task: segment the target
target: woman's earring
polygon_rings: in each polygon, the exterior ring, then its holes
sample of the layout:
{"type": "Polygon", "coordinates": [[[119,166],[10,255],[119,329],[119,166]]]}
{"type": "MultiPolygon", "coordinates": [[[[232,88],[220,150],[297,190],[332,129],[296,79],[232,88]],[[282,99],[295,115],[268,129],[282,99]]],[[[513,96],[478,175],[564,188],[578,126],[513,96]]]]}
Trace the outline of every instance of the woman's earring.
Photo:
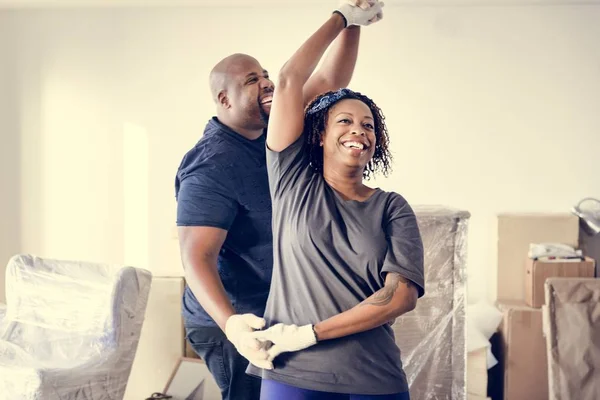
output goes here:
{"type": "Polygon", "coordinates": [[[322,147],[323,145],[323,141],[321,141],[319,145],[322,147]]]}

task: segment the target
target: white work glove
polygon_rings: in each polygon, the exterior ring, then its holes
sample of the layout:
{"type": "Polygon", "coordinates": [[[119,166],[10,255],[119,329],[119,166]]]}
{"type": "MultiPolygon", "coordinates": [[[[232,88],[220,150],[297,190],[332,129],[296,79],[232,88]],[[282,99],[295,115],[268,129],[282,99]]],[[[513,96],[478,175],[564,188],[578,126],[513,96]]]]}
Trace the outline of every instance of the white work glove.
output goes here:
{"type": "Polygon", "coordinates": [[[382,8],[385,4],[376,0],[343,0],[336,12],[340,13],[346,20],[346,27],[354,25],[361,25],[366,26],[376,22],[383,18],[382,8]]]}
{"type": "Polygon", "coordinates": [[[305,349],[316,344],[317,339],[312,325],[304,325],[299,327],[295,325],[287,325],[279,323],[263,331],[256,331],[252,333],[252,337],[261,341],[270,341],[274,344],[268,349],[268,361],[271,361],[280,354],[286,352],[293,352],[305,349]]]}
{"type": "Polygon", "coordinates": [[[364,10],[368,9],[371,6],[377,2],[379,0],[346,0],[341,3],[342,4],[346,3],[348,4],[359,7],[364,10]]]}
{"type": "Polygon", "coordinates": [[[267,369],[273,369],[272,363],[268,358],[268,354],[262,343],[252,336],[255,329],[263,329],[266,323],[264,319],[249,313],[247,314],[236,314],[229,317],[226,322],[225,331],[228,340],[233,343],[239,353],[244,357],[252,364],[260,368],[267,369]]]}

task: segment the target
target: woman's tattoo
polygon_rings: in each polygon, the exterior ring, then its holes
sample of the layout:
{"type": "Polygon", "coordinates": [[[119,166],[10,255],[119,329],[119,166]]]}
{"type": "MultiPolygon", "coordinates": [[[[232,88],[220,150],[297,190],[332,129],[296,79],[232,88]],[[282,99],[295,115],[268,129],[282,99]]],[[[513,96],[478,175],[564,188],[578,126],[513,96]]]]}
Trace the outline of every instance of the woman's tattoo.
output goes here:
{"type": "Polygon", "coordinates": [[[386,281],[384,287],[376,292],[368,299],[361,303],[361,305],[365,305],[384,306],[388,304],[392,301],[394,295],[400,283],[404,283],[408,288],[412,285],[411,281],[406,279],[397,273],[390,272],[386,277],[386,281]]]}

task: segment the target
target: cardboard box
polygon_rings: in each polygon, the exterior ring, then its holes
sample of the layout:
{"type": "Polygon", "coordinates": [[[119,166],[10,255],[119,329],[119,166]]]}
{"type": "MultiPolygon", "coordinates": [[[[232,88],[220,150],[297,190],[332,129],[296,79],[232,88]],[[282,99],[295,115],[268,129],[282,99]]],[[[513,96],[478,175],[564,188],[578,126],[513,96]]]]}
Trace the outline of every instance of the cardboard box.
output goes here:
{"type": "Polygon", "coordinates": [[[547,341],[548,373],[550,385],[549,390],[549,400],[583,400],[600,399],[600,344],[598,340],[600,333],[600,279],[592,278],[549,278],[545,284],[546,305],[542,308],[544,320],[544,330],[547,341]]]}
{"type": "Polygon", "coordinates": [[[219,388],[203,360],[188,358],[182,358],[177,364],[165,388],[162,392],[167,395],[172,396],[173,400],[184,399],[188,400],[221,399],[222,395],[219,388]]]}
{"type": "Polygon", "coordinates": [[[473,396],[485,399],[487,396],[488,374],[487,367],[487,358],[488,348],[482,348],[468,353],[467,358],[467,392],[468,396],[473,396]]]}
{"type": "Polygon", "coordinates": [[[526,264],[526,285],[525,289],[526,295],[525,301],[528,306],[536,308],[540,308],[545,302],[544,284],[547,278],[554,277],[595,277],[595,262],[589,257],[584,260],[544,261],[540,260],[535,261],[531,259],[527,259],[526,264]]]}
{"type": "Polygon", "coordinates": [[[184,278],[164,278],[154,277],[148,301],[145,318],[136,355],[125,395],[124,400],[136,400],[148,398],[153,392],[160,392],[168,381],[174,368],[184,354],[184,347],[185,335],[181,313],[181,302],[184,286],[184,278]]]}
{"type": "Polygon", "coordinates": [[[528,307],[522,302],[505,302],[497,305],[505,313],[500,328],[502,343],[502,353],[499,357],[504,369],[504,400],[548,400],[548,381],[546,343],[543,334],[542,310],[528,307]]]}
{"type": "Polygon", "coordinates": [[[497,297],[499,301],[510,300],[523,302],[525,298],[525,262],[530,244],[548,242],[565,244],[574,247],[578,247],[579,225],[579,218],[573,214],[499,214],[498,219],[498,242],[497,297]]]}

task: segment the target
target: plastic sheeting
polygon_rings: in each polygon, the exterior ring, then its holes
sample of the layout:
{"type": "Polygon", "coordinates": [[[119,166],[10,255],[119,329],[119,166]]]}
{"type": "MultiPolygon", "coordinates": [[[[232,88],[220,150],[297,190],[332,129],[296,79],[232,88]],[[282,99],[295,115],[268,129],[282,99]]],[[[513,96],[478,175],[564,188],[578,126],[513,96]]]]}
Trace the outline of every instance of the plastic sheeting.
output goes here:
{"type": "Polygon", "coordinates": [[[600,344],[598,340],[600,336],[600,279],[590,278],[548,278],[545,283],[545,295],[546,305],[542,309],[548,359],[549,400],[592,399],[600,399],[600,344]]]}
{"type": "Polygon", "coordinates": [[[425,276],[426,294],[419,300],[415,310],[398,318],[393,326],[397,343],[400,348],[405,372],[409,383],[412,400],[460,400],[466,398],[465,304],[466,290],[465,286],[466,268],[467,233],[470,214],[465,211],[440,207],[421,207],[414,208],[420,228],[425,250],[425,276]]]}
{"type": "MultiPolygon", "coordinates": [[[[584,255],[589,257],[595,260],[597,264],[600,262],[600,199],[590,198],[589,197],[581,200],[572,210],[574,214],[580,217],[579,246],[582,250],[584,255]]],[[[596,277],[600,277],[600,268],[596,267],[596,277]]]]}
{"type": "Polygon", "coordinates": [[[69,261],[48,260],[28,255],[20,255],[12,258],[7,266],[6,277],[7,306],[4,327],[0,332],[0,400],[59,400],[122,399],[136,350],[151,282],[151,274],[147,271],[130,267],[69,261]]]}
{"type": "Polygon", "coordinates": [[[6,312],[6,305],[4,304],[0,304],[0,338],[1,336],[3,331],[4,323],[6,312]]]}

